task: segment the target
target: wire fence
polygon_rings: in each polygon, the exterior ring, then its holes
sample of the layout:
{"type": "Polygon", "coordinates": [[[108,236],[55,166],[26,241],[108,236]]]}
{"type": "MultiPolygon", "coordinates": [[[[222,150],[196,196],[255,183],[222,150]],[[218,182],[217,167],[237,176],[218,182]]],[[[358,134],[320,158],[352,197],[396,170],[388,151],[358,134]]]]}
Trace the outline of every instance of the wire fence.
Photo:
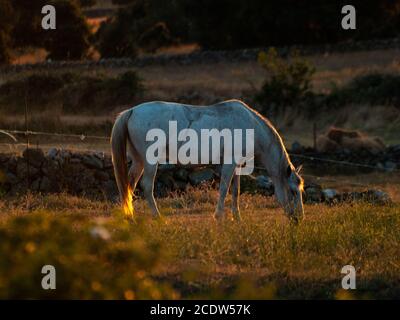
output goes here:
{"type": "MultiPolygon", "coordinates": [[[[0,133],[2,133],[9,137],[13,141],[12,145],[17,146],[26,147],[26,143],[19,143],[15,135],[32,136],[56,137],[63,138],[68,138],[79,139],[79,141],[83,142],[91,139],[103,141],[108,143],[110,137],[106,136],[79,134],[70,134],[46,132],[16,130],[0,129],[0,133]]],[[[317,156],[307,155],[295,153],[289,153],[290,156],[294,158],[298,158],[311,161],[316,161],[343,166],[369,169],[381,172],[388,172],[387,168],[361,163],[319,157],[317,156]]],[[[339,180],[332,178],[325,177],[307,174],[302,174],[302,176],[314,179],[318,181],[334,182],[336,183],[340,182],[350,186],[368,187],[368,184],[360,183],[353,181],[344,181],[343,179],[339,180]]],[[[73,151],[80,152],[86,151],[87,152],[98,152],[98,149],[79,148],[69,145],[66,149],[73,151]]],[[[262,171],[268,171],[263,167],[256,166],[255,169],[262,171]]],[[[392,172],[400,172],[400,169],[394,168],[389,171],[392,172]]]]}

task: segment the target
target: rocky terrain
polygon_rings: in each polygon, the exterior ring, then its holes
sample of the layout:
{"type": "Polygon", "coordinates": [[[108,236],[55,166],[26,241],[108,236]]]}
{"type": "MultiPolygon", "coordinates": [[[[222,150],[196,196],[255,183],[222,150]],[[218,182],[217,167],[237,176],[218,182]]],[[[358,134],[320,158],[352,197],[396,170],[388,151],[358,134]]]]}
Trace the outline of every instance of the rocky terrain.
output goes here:
{"type": "MultiPolygon", "coordinates": [[[[50,193],[64,192],[75,195],[79,195],[97,199],[107,199],[113,201],[118,200],[118,193],[114,177],[111,157],[104,153],[77,153],[61,149],[50,149],[46,154],[40,149],[31,148],[25,150],[22,155],[0,154],[0,188],[2,196],[24,194],[28,189],[33,192],[50,193]]],[[[389,147],[383,152],[366,156],[361,153],[354,154],[343,152],[334,154],[318,153],[310,148],[305,148],[295,143],[292,152],[293,162],[297,165],[301,163],[313,167],[335,166],[337,163],[325,162],[320,159],[337,159],[337,161],[351,161],[364,163],[366,167],[361,167],[362,170],[372,170],[373,166],[389,171],[398,170],[400,166],[400,146],[389,147]]],[[[219,178],[219,166],[197,167],[188,166],[182,167],[166,164],[159,167],[155,188],[155,194],[159,197],[167,196],[171,192],[183,192],[190,186],[198,186],[206,184],[212,187],[217,187],[219,178]]],[[[309,182],[306,177],[304,197],[306,202],[313,203],[323,202],[334,203],[361,199],[379,203],[386,203],[391,201],[385,192],[377,190],[365,190],[361,192],[353,192],[341,193],[334,189],[325,189],[320,185],[309,182]]],[[[257,168],[251,176],[242,176],[241,192],[260,193],[269,196],[273,196],[274,190],[273,183],[262,168],[257,168]]]]}
{"type": "MultiPolygon", "coordinates": [[[[124,58],[118,59],[101,59],[97,61],[47,61],[42,63],[30,64],[20,64],[5,66],[0,69],[1,73],[11,73],[38,70],[71,68],[90,69],[95,67],[120,68],[127,68],[140,67],[152,65],[164,65],[175,64],[180,65],[205,64],[227,62],[257,61],[257,57],[260,51],[264,51],[269,48],[252,48],[250,49],[226,50],[196,50],[192,52],[183,54],[169,54],[167,53],[154,55],[150,54],[140,56],[135,59],[124,58]]],[[[283,47],[277,48],[278,52],[285,56],[293,49],[300,51],[304,55],[350,52],[364,50],[368,51],[373,50],[400,48],[400,38],[393,38],[384,40],[372,40],[353,42],[345,42],[336,44],[297,46],[283,47]]]]}

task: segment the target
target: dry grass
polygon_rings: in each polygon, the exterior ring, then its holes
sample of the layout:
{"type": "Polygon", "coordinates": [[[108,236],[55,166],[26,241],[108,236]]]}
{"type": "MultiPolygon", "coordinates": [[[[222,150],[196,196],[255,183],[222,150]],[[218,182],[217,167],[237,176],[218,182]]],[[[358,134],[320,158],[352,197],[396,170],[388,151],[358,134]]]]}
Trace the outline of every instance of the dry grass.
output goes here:
{"type": "MultiPolygon", "coordinates": [[[[261,87],[265,75],[264,71],[257,62],[250,62],[232,63],[226,62],[222,63],[201,65],[179,65],[171,64],[164,66],[147,66],[136,69],[143,80],[146,91],[142,97],[142,101],[160,100],[184,102],[188,100],[199,104],[213,103],[225,99],[237,98],[247,100],[261,87]]],[[[398,73],[400,69],[399,64],[399,49],[347,53],[310,56],[311,61],[316,65],[317,71],[314,77],[313,86],[317,92],[328,92],[335,86],[345,84],[355,76],[373,71],[398,73]]],[[[349,106],[343,110],[317,116],[318,130],[323,131],[332,125],[348,128],[364,130],[369,134],[381,136],[387,143],[398,143],[398,130],[400,126],[400,119],[397,108],[385,106],[353,106],[349,106]]],[[[312,142],[312,124],[306,116],[289,113],[272,120],[284,135],[289,146],[295,139],[309,146],[312,142]]],[[[105,74],[113,78],[128,70],[124,68],[119,69],[97,68],[90,70],[81,70],[82,74],[93,76],[105,74]]],[[[83,117],[79,122],[86,122],[89,128],[93,123],[103,123],[109,120],[102,117],[94,116],[90,119],[83,117]]],[[[0,83],[12,79],[18,79],[22,74],[0,75],[0,83]]],[[[57,116],[68,128],[68,117],[59,114],[58,110],[49,110],[57,116]]],[[[114,116],[116,110],[110,110],[110,119],[114,116]]],[[[68,70],[53,70],[54,73],[61,73],[68,70]]],[[[194,49],[190,46],[183,49],[188,50],[194,49]]],[[[8,121],[13,122],[12,116],[8,121]]],[[[104,131],[100,134],[109,134],[104,131]]]]}
{"type": "MultiPolygon", "coordinates": [[[[155,281],[172,285],[180,297],[227,298],[368,298],[398,298],[400,266],[398,262],[400,239],[398,231],[400,224],[400,208],[398,203],[391,206],[374,206],[362,203],[336,206],[306,205],[306,220],[298,226],[292,226],[272,199],[256,195],[243,195],[241,201],[243,221],[239,224],[229,220],[222,224],[215,223],[212,216],[217,194],[214,190],[192,190],[183,195],[160,199],[159,204],[164,218],[160,221],[152,220],[143,200],[135,200],[139,224],[129,226],[118,218],[119,209],[110,203],[92,201],[66,195],[23,197],[16,200],[1,201],[0,205],[3,213],[0,218],[0,227],[19,217],[33,217],[44,211],[64,223],[71,223],[76,236],[74,241],[79,242],[82,228],[91,221],[99,223],[111,233],[111,244],[116,239],[121,240],[120,233],[128,227],[132,235],[139,236],[147,246],[158,242],[161,246],[160,264],[152,270],[150,275],[155,281]],[[340,289],[342,267],[348,264],[354,265],[357,271],[357,290],[344,294],[340,289]]],[[[39,258],[42,249],[47,246],[46,235],[42,235],[40,243],[34,243],[39,258]]],[[[130,277],[126,274],[115,274],[112,270],[109,276],[115,279],[130,277]]],[[[80,290],[90,297],[92,288],[81,286],[80,290]]],[[[99,274],[95,269],[90,283],[98,281],[99,274]]],[[[66,267],[62,270],[67,275],[77,272],[66,267]]],[[[118,296],[124,293],[113,292],[112,296],[118,296]]],[[[59,292],[60,297],[69,297],[59,292]]],[[[81,267],[86,271],[85,262],[81,267]]],[[[100,297],[109,295],[102,293],[100,297]]]]}

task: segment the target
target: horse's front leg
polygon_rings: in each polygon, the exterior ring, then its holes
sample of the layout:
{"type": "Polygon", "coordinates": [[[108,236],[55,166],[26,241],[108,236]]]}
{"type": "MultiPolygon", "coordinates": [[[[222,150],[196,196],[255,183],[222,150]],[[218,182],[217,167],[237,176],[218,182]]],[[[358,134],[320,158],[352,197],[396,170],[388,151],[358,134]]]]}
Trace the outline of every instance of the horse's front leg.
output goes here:
{"type": "Polygon", "coordinates": [[[144,171],[141,183],[144,193],[145,197],[150,208],[152,212],[153,217],[160,217],[160,213],[154,198],[154,182],[157,170],[157,164],[155,165],[151,165],[146,163],[144,167],[144,171]]]}
{"type": "Polygon", "coordinates": [[[225,216],[224,209],[224,205],[225,199],[231,183],[234,172],[235,172],[236,164],[225,164],[222,166],[221,173],[219,192],[219,198],[215,214],[215,219],[220,219],[224,217],[225,216]]]}
{"type": "Polygon", "coordinates": [[[241,219],[239,207],[240,184],[240,175],[239,175],[234,172],[232,180],[232,213],[235,220],[240,221],[241,219]]]}

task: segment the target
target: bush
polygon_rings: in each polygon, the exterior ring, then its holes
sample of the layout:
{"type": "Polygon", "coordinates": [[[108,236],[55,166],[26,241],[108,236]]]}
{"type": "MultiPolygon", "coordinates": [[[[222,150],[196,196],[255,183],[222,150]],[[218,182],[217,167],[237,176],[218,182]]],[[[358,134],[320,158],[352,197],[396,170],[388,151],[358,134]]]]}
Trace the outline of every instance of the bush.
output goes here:
{"type": "Polygon", "coordinates": [[[83,111],[93,111],[100,112],[109,110],[114,107],[127,104],[131,105],[134,104],[136,98],[142,93],[143,89],[141,81],[135,72],[129,71],[115,78],[109,78],[100,76],[96,77],[88,77],[78,80],[66,88],[63,95],[63,111],[67,113],[79,113],[83,111]]]}
{"type": "Polygon", "coordinates": [[[66,0],[33,0],[29,1],[23,0],[12,0],[11,12],[12,20],[10,33],[13,37],[13,47],[17,48],[28,47],[36,47],[45,48],[49,53],[47,58],[63,60],[68,59],[80,59],[86,56],[89,48],[89,41],[90,31],[81,10],[81,4],[90,4],[90,1],[66,0]],[[57,25],[57,30],[42,30],[41,23],[43,16],[41,12],[42,7],[47,4],[54,5],[57,13],[56,17],[57,25]]]}
{"type": "Polygon", "coordinates": [[[162,0],[119,0],[114,3],[126,5],[120,9],[115,17],[102,24],[96,35],[96,45],[102,57],[111,58],[126,57],[135,58],[139,50],[150,52],[155,52],[158,48],[176,43],[180,37],[188,32],[188,27],[189,23],[183,10],[181,0],[166,1],[162,0]]]}
{"type": "Polygon", "coordinates": [[[256,97],[257,102],[263,105],[262,112],[273,114],[279,112],[281,108],[288,106],[293,106],[303,102],[313,96],[311,89],[311,79],[316,69],[310,63],[299,55],[295,50],[288,56],[288,61],[278,56],[276,49],[270,48],[267,53],[260,52],[258,60],[261,65],[267,72],[267,78],[264,83],[261,90],[256,97]]]}
{"type": "Polygon", "coordinates": [[[140,234],[140,226],[131,227],[127,222],[116,219],[101,224],[88,220],[84,220],[78,215],[60,216],[44,212],[37,212],[23,216],[6,218],[0,225],[0,249],[2,253],[0,257],[0,299],[7,299],[156,299],[168,299],[176,297],[175,292],[170,288],[151,279],[149,273],[157,266],[161,253],[158,243],[149,241],[145,242],[140,234]],[[56,290],[43,290],[41,286],[42,276],[41,270],[44,265],[53,265],[56,270],[56,290]]]}
{"type": "Polygon", "coordinates": [[[399,19],[400,13],[398,9],[399,1],[363,0],[354,0],[350,3],[357,8],[357,29],[344,32],[340,25],[341,9],[347,3],[343,1],[289,0],[255,0],[251,1],[233,0],[224,0],[216,1],[212,0],[190,1],[181,0],[188,18],[191,22],[190,35],[191,40],[199,43],[202,47],[212,49],[226,49],[273,46],[283,46],[297,44],[317,44],[334,43],[349,40],[357,40],[396,37],[400,29],[399,19]]]}
{"type": "Polygon", "coordinates": [[[12,12],[11,3],[7,0],[3,1],[0,1],[0,65],[8,63],[10,60],[10,49],[11,45],[10,32],[12,28],[12,20],[11,16],[12,12]]]}
{"type": "Polygon", "coordinates": [[[102,57],[114,58],[125,57],[135,58],[140,49],[145,49],[151,46],[153,51],[164,44],[168,43],[169,35],[169,31],[164,23],[159,22],[152,15],[149,1],[143,0],[139,0],[128,6],[120,9],[116,17],[102,24],[98,31],[97,36],[98,42],[97,47],[102,57]]]}
{"type": "Polygon", "coordinates": [[[51,74],[45,73],[33,74],[20,79],[7,82],[0,87],[0,108],[9,112],[23,112],[25,108],[25,96],[30,110],[42,110],[49,108],[61,107],[63,111],[67,113],[84,112],[102,112],[109,111],[120,105],[129,104],[133,104],[143,90],[142,82],[134,71],[129,71],[114,78],[100,75],[96,76],[86,76],[68,72],[59,74],[51,74]]]}
{"type": "Polygon", "coordinates": [[[89,40],[90,32],[89,28],[78,4],[73,1],[58,0],[54,2],[57,12],[57,32],[47,32],[43,34],[44,38],[44,48],[50,52],[47,58],[55,60],[79,60],[85,57],[90,46],[89,40]]]}
{"type": "Polygon", "coordinates": [[[357,76],[346,85],[340,88],[336,88],[327,96],[323,102],[326,105],[330,107],[337,107],[349,104],[389,105],[400,107],[400,75],[372,73],[371,74],[357,76]]]}

